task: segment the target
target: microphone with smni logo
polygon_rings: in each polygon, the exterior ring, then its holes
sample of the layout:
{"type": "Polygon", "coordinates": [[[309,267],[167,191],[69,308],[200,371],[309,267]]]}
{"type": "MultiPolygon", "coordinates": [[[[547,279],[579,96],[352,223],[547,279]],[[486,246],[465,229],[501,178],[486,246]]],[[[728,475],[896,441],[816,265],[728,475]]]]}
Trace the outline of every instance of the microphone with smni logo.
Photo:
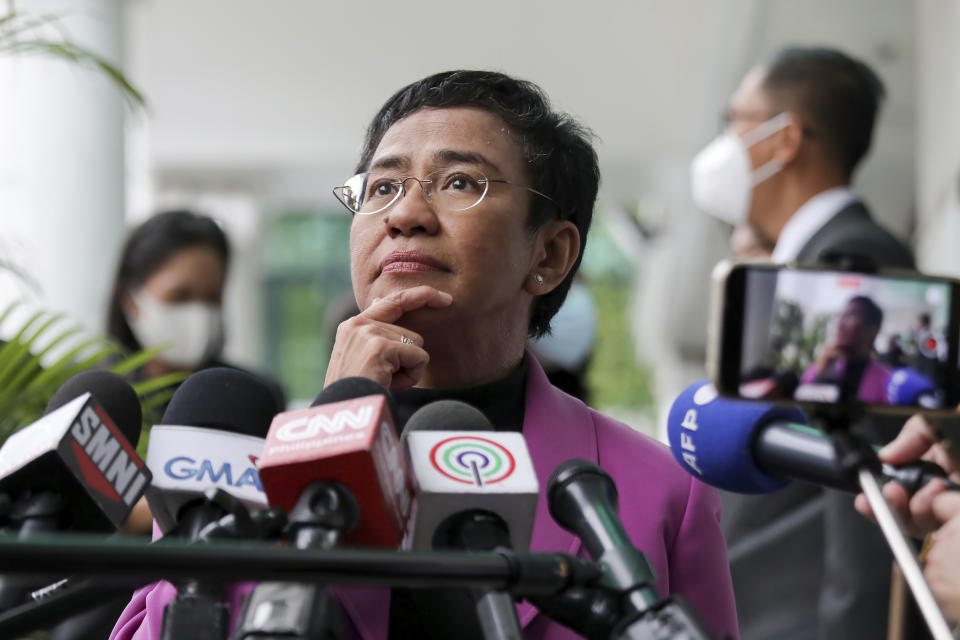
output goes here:
{"type": "MultiPolygon", "coordinates": [[[[20,537],[46,531],[67,530],[111,532],[122,526],[136,503],[150,484],[151,474],[134,450],[141,428],[141,408],[136,393],[120,376],[106,371],[94,370],[79,373],[65,382],[51,398],[44,416],[10,436],[0,450],[0,490],[12,498],[8,518],[20,537]]],[[[0,610],[19,604],[33,583],[29,580],[1,577],[0,582],[0,610]]]]}

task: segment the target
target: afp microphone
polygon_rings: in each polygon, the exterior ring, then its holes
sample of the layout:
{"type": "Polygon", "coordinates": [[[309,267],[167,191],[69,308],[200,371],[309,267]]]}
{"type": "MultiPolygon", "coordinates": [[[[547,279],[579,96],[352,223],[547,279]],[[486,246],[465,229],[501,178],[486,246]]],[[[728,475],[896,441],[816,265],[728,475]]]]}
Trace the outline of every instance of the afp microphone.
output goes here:
{"type": "Polygon", "coordinates": [[[260,478],[271,505],[292,511],[303,493],[316,481],[338,483],[354,497],[359,510],[359,520],[355,529],[347,535],[346,542],[353,545],[396,549],[400,543],[410,507],[410,497],[405,461],[401,454],[395,428],[392,400],[385,389],[373,381],[363,378],[346,378],[330,385],[319,394],[309,409],[280,413],[273,419],[259,462],[260,478]]]}
{"type": "Polygon", "coordinates": [[[929,409],[939,408],[940,404],[937,398],[936,387],[932,381],[917,371],[908,367],[902,367],[892,371],[888,376],[885,389],[888,401],[891,405],[917,406],[929,409]]]}
{"type": "Polygon", "coordinates": [[[259,378],[240,370],[223,367],[202,370],[188,377],[175,392],[159,424],[152,427],[147,454],[147,464],[153,473],[154,485],[148,496],[150,508],[162,532],[168,535],[179,525],[181,535],[192,539],[205,526],[223,516],[225,512],[201,514],[204,494],[208,489],[221,489],[252,510],[266,508],[267,501],[257,473],[256,465],[270,421],[279,410],[273,393],[259,378]]]}
{"type": "MultiPolygon", "coordinates": [[[[780,490],[792,480],[800,480],[855,493],[860,489],[846,477],[837,461],[833,444],[827,435],[808,426],[805,415],[797,408],[721,398],[709,381],[700,381],[685,389],[673,403],[668,418],[668,437],[674,457],[691,475],[712,486],[739,493],[765,493],[780,490]]],[[[945,470],[932,463],[923,461],[901,466],[882,465],[881,479],[901,483],[911,494],[934,478],[946,478],[945,470]]],[[[960,488],[948,482],[949,489],[960,488]]]]}

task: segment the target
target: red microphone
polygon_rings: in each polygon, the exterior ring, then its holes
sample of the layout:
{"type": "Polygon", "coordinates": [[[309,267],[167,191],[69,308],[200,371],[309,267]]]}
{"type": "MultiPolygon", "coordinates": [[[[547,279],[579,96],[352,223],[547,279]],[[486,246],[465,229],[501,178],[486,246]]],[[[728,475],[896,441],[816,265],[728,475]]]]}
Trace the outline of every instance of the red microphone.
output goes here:
{"type": "Polygon", "coordinates": [[[394,549],[399,546],[410,510],[411,498],[406,461],[400,448],[394,425],[392,401],[385,389],[373,381],[362,378],[346,378],[329,386],[318,395],[311,408],[280,413],[273,420],[258,464],[260,480],[270,505],[292,510],[303,490],[313,482],[321,480],[337,482],[352,493],[359,507],[359,523],[344,541],[349,545],[380,547],[394,549]]]}

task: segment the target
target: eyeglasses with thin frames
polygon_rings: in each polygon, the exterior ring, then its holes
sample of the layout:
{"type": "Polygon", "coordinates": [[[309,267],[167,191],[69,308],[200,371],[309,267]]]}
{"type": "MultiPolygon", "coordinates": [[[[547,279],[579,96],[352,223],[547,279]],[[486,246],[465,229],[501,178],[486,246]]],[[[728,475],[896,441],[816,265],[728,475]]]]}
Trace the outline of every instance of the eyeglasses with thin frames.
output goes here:
{"type": "Polygon", "coordinates": [[[455,168],[435,171],[422,178],[411,176],[401,176],[381,171],[360,173],[346,180],[344,184],[333,189],[334,196],[352,213],[363,215],[377,214],[385,210],[406,194],[406,185],[409,180],[416,180],[425,199],[440,211],[464,211],[474,208],[484,200],[493,182],[522,188],[549,201],[559,208],[553,198],[531,187],[501,179],[491,179],[478,172],[455,168]]]}

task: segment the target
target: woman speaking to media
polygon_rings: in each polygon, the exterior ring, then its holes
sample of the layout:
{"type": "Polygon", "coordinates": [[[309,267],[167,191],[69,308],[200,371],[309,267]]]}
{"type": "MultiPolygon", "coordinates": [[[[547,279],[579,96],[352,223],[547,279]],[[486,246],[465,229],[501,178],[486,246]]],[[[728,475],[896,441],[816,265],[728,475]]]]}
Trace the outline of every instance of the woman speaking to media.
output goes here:
{"type": "MultiPolygon", "coordinates": [[[[339,325],[324,385],[349,376],[368,377],[394,392],[402,422],[420,406],[438,399],[461,399],[479,408],[499,428],[523,432],[541,488],[531,543],[531,550],[578,552],[580,541],[551,521],[544,492],[551,472],[569,458],[584,458],[598,463],[612,476],[619,490],[621,518],[636,547],[648,555],[657,574],[659,594],[678,593],[687,599],[715,635],[738,633],[726,553],[719,526],[719,500],[715,490],[692,479],[674,461],[668,449],[636,431],[593,410],[550,385],[540,365],[525,350],[526,338],[544,334],[567,293],[582,256],[599,183],[598,161],[587,132],[567,115],[554,112],[538,86],[494,72],[455,71],[436,74],[406,86],[389,99],[370,125],[356,173],[333,191],[353,216],[350,237],[352,283],[361,313],[339,325]]],[[[477,633],[474,620],[462,616],[453,596],[410,590],[335,590],[359,637],[366,638],[464,637],[477,633]]],[[[173,587],[160,582],[137,592],[114,631],[113,638],[158,638],[164,605],[173,595],[173,587]]],[[[571,638],[577,636],[524,603],[517,609],[526,638],[571,638]]]]}

